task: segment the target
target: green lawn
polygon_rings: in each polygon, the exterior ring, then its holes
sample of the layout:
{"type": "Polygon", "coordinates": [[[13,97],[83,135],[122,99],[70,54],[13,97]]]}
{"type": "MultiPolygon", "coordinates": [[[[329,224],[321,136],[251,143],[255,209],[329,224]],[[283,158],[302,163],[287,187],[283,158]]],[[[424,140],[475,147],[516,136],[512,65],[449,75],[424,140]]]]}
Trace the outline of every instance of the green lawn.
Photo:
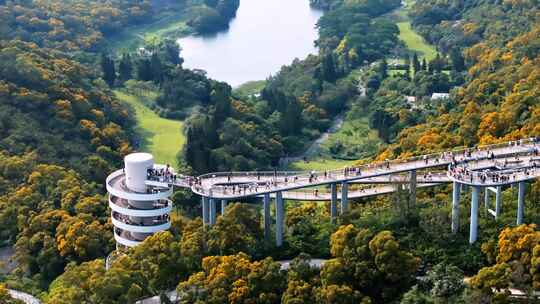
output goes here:
{"type": "Polygon", "coordinates": [[[262,80],[258,81],[249,81],[233,89],[234,93],[243,96],[248,96],[260,93],[262,91],[266,84],[266,80],[262,80]]]}
{"type": "Polygon", "coordinates": [[[288,166],[289,169],[306,171],[313,170],[320,171],[328,169],[336,169],[354,165],[358,160],[367,158],[373,156],[380,148],[382,144],[377,131],[370,128],[368,119],[364,115],[363,110],[358,106],[354,106],[347,114],[341,127],[337,132],[330,134],[329,138],[321,145],[315,155],[308,158],[308,162],[300,161],[292,163],[288,166]]]}
{"type": "MultiPolygon", "coordinates": [[[[143,104],[139,97],[116,89],[114,93],[118,99],[127,103],[133,107],[135,111],[136,118],[138,125],[138,132],[142,138],[141,150],[153,154],[156,162],[164,164],[168,163],[172,165],[177,169],[178,165],[176,156],[185,143],[185,138],[182,131],[183,123],[179,121],[167,119],[160,117],[154,112],[143,104]]],[[[155,92],[150,97],[155,97],[155,92]]]]}
{"type": "Polygon", "coordinates": [[[186,8],[182,5],[174,5],[167,9],[162,11],[156,17],[154,22],[127,27],[123,31],[108,39],[109,43],[109,48],[118,54],[125,52],[131,52],[144,45],[149,42],[158,41],[164,38],[171,38],[176,39],[187,35],[192,34],[192,29],[186,23],[187,17],[186,8]]]}
{"type": "Polygon", "coordinates": [[[405,21],[403,22],[398,22],[397,25],[400,31],[399,38],[404,41],[407,47],[411,50],[418,52],[420,58],[425,57],[427,61],[431,60],[436,57],[437,52],[435,48],[431,45],[426,42],[422,37],[413,30],[409,21],[405,21]]]}
{"type": "Polygon", "coordinates": [[[368,118],[364,116],[363,111],[360,107],[354,106],[347,114],[342,126],[337,132],[330,135],[327,141],[322,144],[322,151],[340,159],[361,159],[372,156],[380,149],[381,141],[376,130],[370,128],[368,118]]]}
{"type": "Polygon", "coordinates": [[[343,160],[324,158],[313,159],[308,161],[309,162],[300,161],[289,164],[288,169],[298,171],[312,171],[310,170],[320,171],[338,169],[348,166],[354,165],[358,161],[343,160]]]}

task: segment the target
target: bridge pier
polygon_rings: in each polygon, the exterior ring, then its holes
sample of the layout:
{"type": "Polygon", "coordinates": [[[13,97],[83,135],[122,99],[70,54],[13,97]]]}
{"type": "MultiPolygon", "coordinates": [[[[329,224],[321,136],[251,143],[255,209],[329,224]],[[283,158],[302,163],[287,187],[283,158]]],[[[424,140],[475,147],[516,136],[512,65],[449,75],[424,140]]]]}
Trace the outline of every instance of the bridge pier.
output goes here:
{"type": "Polygon", "coordinates": [[[348,210],[348,183],[346,182],[342,182],[341,189],[341,213],[342,215],[346,213],[348,210]]]}
{"type": "Polygon", "coordinates": [[[276,215],[276,227],[275,231],[276,237],[276,246],[280,248],[283,244],[284,218],[284,208],[283,203],[282,192],[277,192],[276,195],[275,203],[276,215]]]}
{"type": "Polygon", "coordinates": [[[331,202],[330,211],[331,219],[332,223],[334,223],[337,217],[337,185],[334,183],[332,183],[331,186],[331,202]]]}
{"type": "Polygon", "coordinates": [[[223,216],[225,214],[225,210],[227,206],[227,200],[223,200],[225,199],[221,200],[221,215],[223,216]]]}
{"type": "Polygon", "coordinates": [[[499,219],[498,218],[500,215],[501,210],[502,206],[502,186],[497,186],[496,189],[496,198],[495,215],[495,219],[499,219]]]}
{"type": "Polygon", "coordinates": [[[410,193],[410,197],[409,202],[410,200],[410,207],[415,207],[416,203],[416,198],[417,178],[417,172],[416,170],[412,170],[411,172],[410,170],[410,184],[409,189],[410,193]]]}
{"type": "Polygon", "coordinates": [[[470,232],[469,243],[472,244],[477,241],[478,232],[477,234],[478,224],[478,212],[479,194],[480,190],[481,192],[480,186],[472,186],[471,203],[470,229],[470,232]]]}
{"type": "Polygon", "coordinates": [[[208,198],[203,196],[202,199],[202,210],[203,224],[206,225],[209,223],[209,200],[208,198]]]}
{"type": "Polygon", "coordinates": [[[488,187],[485,187],[484,190],[484,204],[485,212],[487,213],[489,209],[489,204],[490,196],[489,191],[490,191],[488,187]]]}
{"type": "Polygon", "coordinates": [[[270,194],[266,193],[268,194],[264,194],[263,201],[263,212],[264,232],[264,236],[267,241],[270,237],[271,226],[270,209],[270,194]]]}
{"type": "Polygon", "coordinates": [[[451,225],[452,233],[456,234],[459,230],[459,211],[460,198],[461,186],[458,182],[454,181],[453,184],[452,206],[452,223],[451,225]]]}
{"type": "Polygon", "coordinates": [[[524,213],[525,190],[526,185],[524,181],[522,181],[518,183],[518,201],[517,218],[516,223],[517,225],[521,225],[523,223],[524,213]]]}
{"type": "Polygon", "coordinates": [[[209,222],[210,226],[212,226],[216,224],[217,215],[216,212],[216,199],[211,198],[209,201],[210,202],[209,215],[209,222]]]}

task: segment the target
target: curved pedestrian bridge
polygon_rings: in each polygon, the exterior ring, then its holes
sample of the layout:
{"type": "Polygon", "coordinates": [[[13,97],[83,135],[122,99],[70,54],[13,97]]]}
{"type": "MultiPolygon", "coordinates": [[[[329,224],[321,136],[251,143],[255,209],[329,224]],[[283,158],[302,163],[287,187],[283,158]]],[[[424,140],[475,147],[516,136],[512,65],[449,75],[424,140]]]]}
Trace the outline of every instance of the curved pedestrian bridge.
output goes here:
{"type": "MultiPolygon", "coordinates": [[[[334,170],[304,172],[284,171],[220,172],[206,174],[196,177],[176,175],[168,166],[156,165],[149,172],[145,182],[147,186],[157,190],[151,195],[160,200],[163,192],[170,196],[173,186],[187,188],[202,197],[203,222],[208,225],[215,224],[217,216],[217,203],[221,202],[221,212],[223,214],[228,201],[247,198],[262,198],[263,203],[265,232],[267,236],[270,232],[270,225],[275,223],[275,236],[278,247],[282,244],[284,224],[284,211],[283,200],[318,201],[330,201],[330,210],[332,221],[338,217],[338,201],[340,201],[340,213],[348,212],[348,199],[361,198],[391,193],[400,190],[408,192],[410,203],[415,204],[417,188],[432,187],[447,183],[453,183],[452,231],[457,232],[459,225],[459,210],[461,188],[472,188],[470,242],[476,242],[477,236],[479,191],[484,190],[486,208],[495,217],[499,216],[501,208],[501,187],[515,184],[519,185],[517,224],[522,224],[524,211],[525,183],[540,176],[539,138],[530,138],[493,145],[447,151],[403,159],[387,160],[334,170]],[[489,192],[495,192],[496,206],[494,210],[489,209],[489,192]],[[275,202],[275,221],[270,220],[270,202],[273,198],[275,202]]],[[[107,187],[111,194],[132,199],[139,195],[127,192],[122,188],[123,172],[119,169],[108,178],[107,187]]],[[[122,208],[114,201],[114,196],[111,203],[117,208],[122,208]]]]}
{"type": "Polygon", "coordinates": [[[326,200],[330,194],[325,189],[333,184],[368,185],[387,184],[382,186],[356,187],[347,193],[347,198],[358,198],[380,194],[389,193],[388,185],[396,185],[413,182],[422,186],[434,186],[443,183],[457,182],[461,184],[484,187],[510,184],[533,179],[540,175],[540,159],[537,140],[533,138],[522,140],[467,149],[463,149],[388,161],[378,162],[335,170],[304,172],[282,171],[221,172],[205,174],[198,177],[183,176],[174,180],[153,176],[146,183],[150,185],[159,186],[171,185],[188,188],[200,196],[228,200],[259,196],[267,194],[275,195],[276,192],[282,192],[283,198],[293,200],[326,200]],[[316,189],[307,191],[304,189],[316,189]]]}

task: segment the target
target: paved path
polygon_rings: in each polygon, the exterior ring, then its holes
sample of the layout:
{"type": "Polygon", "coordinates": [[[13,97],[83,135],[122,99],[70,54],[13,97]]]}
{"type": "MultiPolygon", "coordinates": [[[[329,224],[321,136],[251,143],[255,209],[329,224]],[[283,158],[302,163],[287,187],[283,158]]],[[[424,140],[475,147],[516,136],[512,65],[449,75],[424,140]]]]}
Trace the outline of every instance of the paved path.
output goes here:
{"type": "Polygon", "coordinates": [[[9,294],[15,299],[21,300],[22,301],[26,304],[41,304],[41,301],[35,297],[27,293],[15,290],[9,289],[8,290],[9,294]]]}
{"type": "Polygon", "coordinates": [[[16,268],[17,264],[14,258],[15,251],[13,246],[6,246],[8,247],[4,247],[0,248],[0,260],[1,264],[0,269],[0,273],[5,274],[9,273],[14,269],[16,268]]]}
{"type": "Polygon", "coordinates": [[[297,156],[289,157],[282,157],[279,161],[280,167],[285,167],[289,164],[295,162],[301,161],[314,155],[319,151],[320,147],[323,143],[327,141],[331,134],[335,133],[342,127],[344,120],[344,115],[340,114],[333,120],[332,124],[329,129],[320,135],[319,138],[312,142],[310,146],[301,154],[297,156]]]}

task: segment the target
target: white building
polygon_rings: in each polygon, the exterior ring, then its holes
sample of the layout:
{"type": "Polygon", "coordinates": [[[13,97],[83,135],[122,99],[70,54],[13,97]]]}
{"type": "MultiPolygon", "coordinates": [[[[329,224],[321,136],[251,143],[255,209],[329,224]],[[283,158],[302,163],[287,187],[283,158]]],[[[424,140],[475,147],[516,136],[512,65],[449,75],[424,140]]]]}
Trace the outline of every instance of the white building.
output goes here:
{"type": "Polygon", "coordinates": [[[446,99],[450,98],[450,94],[448,93],[433,93],[431,97],[431,100],[439,100],[446,99]]]}
{"type": "Polygon", "coordinates": [[[149,174],[152,169],[166,170],[172,173],[172,169],[154,165],[153,155],[146,153],[134,153],[126,156],[124,160],[125,168],[115,171],[107,177],[106,184],[109,195],[109,205],[111,209],[111,217],[114,228],[114,236],[117,243],[117,248],[136,246],[149,236],[157,232],[169,229],[171,225],[170,218],[170,213],[172,209],[172,202],[169,198],[173,192],[172,186],[167,183],[149,181],[149,174]]]}

